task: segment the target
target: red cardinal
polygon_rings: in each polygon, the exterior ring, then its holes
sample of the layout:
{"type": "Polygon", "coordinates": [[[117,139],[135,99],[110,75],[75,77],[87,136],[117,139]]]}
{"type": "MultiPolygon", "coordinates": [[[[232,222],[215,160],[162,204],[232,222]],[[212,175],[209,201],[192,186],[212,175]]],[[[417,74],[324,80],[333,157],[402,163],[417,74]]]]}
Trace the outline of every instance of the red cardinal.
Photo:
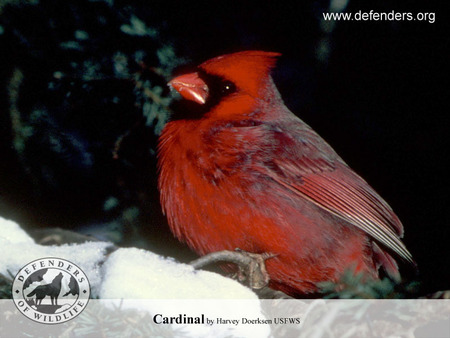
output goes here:
{"type": "Polygon", "coordinates": [[[317,282],[337,281],[346,269],[362,272],[373,278],[377,278],[380,265],[394,279],[399,280],[398,266],[392,254],[414,264],[411,255],[399,238],[403,236],[403,226],[388,204],[359,176],[351,169],[323,139],[286,107],[270,75],[270,71],[280,54],[260,51],[246,51],[213,58],[201,64],[195,72],[177,77],[169,83],[185,99],[197,103],[194,109],[168,123],[162,132],[159,145],[159,184],[162,206],[174,234],[201,255],[217,251],[239,248],[247,252],[277,254],[265,262],[270,279],[270,286],[294,296],[317,292],[317,282]]]}

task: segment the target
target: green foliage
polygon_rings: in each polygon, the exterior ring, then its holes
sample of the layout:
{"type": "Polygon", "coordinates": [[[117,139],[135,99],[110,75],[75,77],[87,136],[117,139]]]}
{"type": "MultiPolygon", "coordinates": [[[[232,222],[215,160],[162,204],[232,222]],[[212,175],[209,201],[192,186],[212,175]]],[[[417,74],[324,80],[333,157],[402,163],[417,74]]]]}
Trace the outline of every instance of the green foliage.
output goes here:
{"type": "Polygon", "coordinates": [[[140,231],[153,222],[164,223],[157,200],[156,177],[156,160],[157,138],[168,119],[171,96],[167,83],[173,71],[184,60],[177,57],[171,39],[166,36],[160,22],[154,19],[152,6],[135,4],[131,1],[48,0],[44,1],[4,1],[0,3],[0,50],[10,52],[1,54],[0,79],[0,153],[5,164],[0,170],[0,185],[3,195],[8,197],[7,212],[2,212],[3,216],[15,218],[14,209],[21,218],[29,218],[34,227],[62,227],[72,229],[82,226],[83,230],[121,244],[127,241],[136,246],[142,244],[140,231]],[[24,212],[23,204],[28,206],[24,212]]]}
{"type": "Polygon", "coordinates": [[[341,279],[337,282],[328,281],[319,283],[320,292],[324,298],[355,299],[390,299],[407,298],[417,293],[418,288],[419,286],[417,282],[412,282],[405,284],[397,284],[387,277],[377,280],[369,279],[362,273],[356,273],[351,270],[346,270],[341,279]]]}

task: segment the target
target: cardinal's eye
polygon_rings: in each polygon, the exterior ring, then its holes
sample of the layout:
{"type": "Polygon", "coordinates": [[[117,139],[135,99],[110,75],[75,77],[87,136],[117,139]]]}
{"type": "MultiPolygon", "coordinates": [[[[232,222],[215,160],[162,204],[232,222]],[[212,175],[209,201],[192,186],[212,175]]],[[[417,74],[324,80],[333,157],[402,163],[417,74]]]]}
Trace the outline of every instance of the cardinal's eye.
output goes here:
{"type": "Polygon", "coordinates": [[[236,91],[236,87],[235,86],[232,82],[228,81],[225,81],[222,85],[221,92],[222,90],[222,94],[227,95],[232,93],[236,91]]]}

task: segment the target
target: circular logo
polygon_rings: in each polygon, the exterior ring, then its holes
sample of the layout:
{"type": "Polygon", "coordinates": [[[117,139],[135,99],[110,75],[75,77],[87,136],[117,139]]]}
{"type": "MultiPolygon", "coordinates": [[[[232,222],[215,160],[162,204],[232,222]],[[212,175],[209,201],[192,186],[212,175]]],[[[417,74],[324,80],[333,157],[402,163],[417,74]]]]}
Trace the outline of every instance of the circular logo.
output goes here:
{"type": "Polygon", "coordinates": [[[12,288],[13,299],[16,306],[20,312],[30,319],[37,322],[47,324],[57,324],[62,323],[74,318],[82,312],[87,305],[90,295],[90,286],[87,278],[84,272],[77,266],[71,262],[63,259],[50,257],[39,259],[29,263],[18,272],[14,280],[12,288]]]}

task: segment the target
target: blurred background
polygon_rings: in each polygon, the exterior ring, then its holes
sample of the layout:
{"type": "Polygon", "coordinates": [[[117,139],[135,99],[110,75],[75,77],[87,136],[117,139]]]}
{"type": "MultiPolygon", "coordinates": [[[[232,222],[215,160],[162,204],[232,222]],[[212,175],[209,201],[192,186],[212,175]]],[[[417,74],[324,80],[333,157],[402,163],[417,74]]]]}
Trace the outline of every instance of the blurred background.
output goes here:
{"type": "Polygon", "coordinates": [[[448,101],[450,92],[448,63],[450,38],[447,13],[434,2],[400,2],[304,1],[300,2],[198,1],[29,0],[1,0],[0,9],[0,216],[17,221],[39,240],[60,228],[114,242],[121,246],[138,246],[186,262],[196,256],[172,237],[160,208],[157,188],[156,155],[157,138],[169,116],[172,97],[166,84],[176,70],[225,53],[251,49],[277,51],[283,54],[273,75],[287,106],[328,141],[350,166],[370,183],[392,206],[406,227],[404,241],[420,266],[421,294],[449,288],[449,228],[446,212],[448,208],[448,146],[444,145],[449,133],[448,101]],[[323,12],[370,12],[388,12],[435,13],[435,21],[324,21],[323,12]]]}

